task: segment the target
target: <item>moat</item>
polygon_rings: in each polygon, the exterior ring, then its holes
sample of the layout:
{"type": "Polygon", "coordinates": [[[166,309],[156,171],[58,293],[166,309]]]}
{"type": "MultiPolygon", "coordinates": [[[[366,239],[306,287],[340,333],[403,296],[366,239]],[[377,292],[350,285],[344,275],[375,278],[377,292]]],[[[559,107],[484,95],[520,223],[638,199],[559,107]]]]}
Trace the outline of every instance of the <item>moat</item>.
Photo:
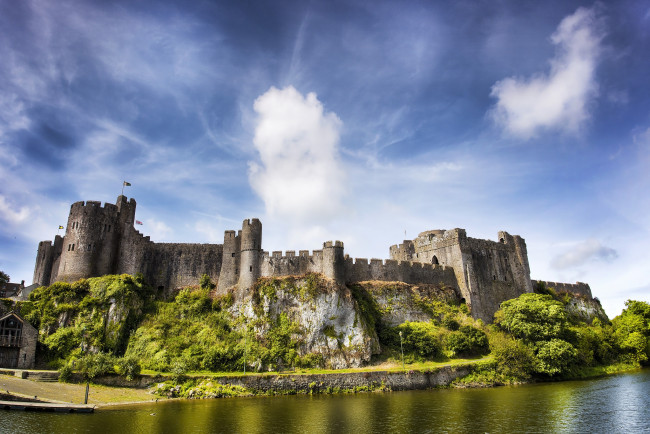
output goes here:
{"type": "Polygon", "coordinates": [[[457,389],[347,395],[267,397],[165,402],[103,409],[91,415],[14,412],[3,412],[0,431],[29,433],[46,432],[240,432],[245,433],[268,432],[501,432],[642,432],[650,430],[650,408],[646,405],[650,398],[650,368],[638,371],[591,380],[563,382],[485,389],[457,389]]]}

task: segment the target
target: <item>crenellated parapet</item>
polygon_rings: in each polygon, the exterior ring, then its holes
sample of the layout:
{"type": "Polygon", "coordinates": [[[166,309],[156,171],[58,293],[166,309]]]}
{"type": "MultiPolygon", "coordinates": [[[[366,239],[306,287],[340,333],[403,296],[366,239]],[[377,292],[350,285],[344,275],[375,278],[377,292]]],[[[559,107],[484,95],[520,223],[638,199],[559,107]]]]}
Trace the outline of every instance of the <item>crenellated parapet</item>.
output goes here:
{"type": "MultiPolygon", "coordinates": [[[[464,229],[422,231],[415,239],[389,246],[390,259],[352,258],[345,254],[343,241],[325,241],[320,249],[312,250],[263,251],[262,246],[262,222],[256,218],[243,220],[241,230],[225,230],[223,244],[156,243],[134,228],[136,201],[120,195],[115,204],[93,201],[77,202],[71,205],[65,236],[39,243],[34,270],[34,283],[47,285],[59,280],[70,281],[107,274],[142,273],[148,281],[160,290],[168,290],[198,283],[204,273],[216,284],[218,293],[236,290],[245,297],[260,277],[269,277],[318,273],[340,285],[365,281],[387,281],[414,284],[442,284],[459,292],[470,308],[473,316],[489,322],[502,301],[513,298],[532,290],[526,244],[522,237],[501,230],[496,241],[468,237],[464,229]]],[[[586,283],[571,284],[544,282],[549,287],[591,298],[591,290],[586,283]]]]}
{"type": "Polygon", "coordinates": [[[585,297],[590,300],[593,299],[591,290],[589,285],[585,283],[581,282],[576,282],[575,284],[545,281],[534,280],[532,285],[543,284],[547,288],[551,288],[559,293],[566,292],[585,297]]]}

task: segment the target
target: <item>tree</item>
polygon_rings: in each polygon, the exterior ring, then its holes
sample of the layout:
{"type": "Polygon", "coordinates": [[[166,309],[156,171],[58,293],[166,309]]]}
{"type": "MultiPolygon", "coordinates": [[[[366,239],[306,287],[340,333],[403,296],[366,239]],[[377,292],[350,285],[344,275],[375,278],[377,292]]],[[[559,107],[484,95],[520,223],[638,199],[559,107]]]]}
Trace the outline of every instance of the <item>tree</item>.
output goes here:
{"type": "Polygon", "coordinates": [[[562,338],[566,331],[568,325],[567,314],[562,303],[555,300],[549,295],[526,293],[517,298],[503,302],[500,309],[495,315],[495,321],[500,327],[513,335],[530,343],[533,342],[550,340],[556,338],[562,338]]]}
{"type": "Polygon", "coordinates": [[[10,281],[10,276],[4,272],[2,271],[0,271],[0,284],[7,283],[10,281]]]}

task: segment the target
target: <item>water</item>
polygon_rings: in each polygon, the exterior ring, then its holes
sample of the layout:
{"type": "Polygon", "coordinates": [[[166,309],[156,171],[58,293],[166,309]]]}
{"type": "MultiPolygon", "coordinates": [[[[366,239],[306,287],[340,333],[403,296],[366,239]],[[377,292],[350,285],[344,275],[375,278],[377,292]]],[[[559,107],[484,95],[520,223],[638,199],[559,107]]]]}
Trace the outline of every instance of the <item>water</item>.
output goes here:
{"type": "Polygon", "coordinates": [[[0,411],[0,432],[23,433],[124,433],[153,432],[170,433],[229,432],[260,433],[264,432],[353,433],[380,432],[403,433],[410,432],[590,432],[650,432],[650,368],[641,371],[592,380],[485,389],[419,391],[328,396],[262,397],[153,403],[98,411],[93,414],[65,414],[0,411]]]}

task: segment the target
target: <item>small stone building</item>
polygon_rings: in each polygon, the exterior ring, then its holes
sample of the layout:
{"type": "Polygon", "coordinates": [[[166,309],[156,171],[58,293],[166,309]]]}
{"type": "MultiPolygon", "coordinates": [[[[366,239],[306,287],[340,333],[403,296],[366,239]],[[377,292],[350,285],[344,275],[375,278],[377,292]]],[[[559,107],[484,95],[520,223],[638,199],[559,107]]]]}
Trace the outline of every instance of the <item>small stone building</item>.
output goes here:
{"type": "Polygon", "coordinates": [[[29,369],[34,367],[38,332],[34,327],[16,313],[10,312],[11,313],[0,314],[0,368],[6,368],[29,369]]]}

